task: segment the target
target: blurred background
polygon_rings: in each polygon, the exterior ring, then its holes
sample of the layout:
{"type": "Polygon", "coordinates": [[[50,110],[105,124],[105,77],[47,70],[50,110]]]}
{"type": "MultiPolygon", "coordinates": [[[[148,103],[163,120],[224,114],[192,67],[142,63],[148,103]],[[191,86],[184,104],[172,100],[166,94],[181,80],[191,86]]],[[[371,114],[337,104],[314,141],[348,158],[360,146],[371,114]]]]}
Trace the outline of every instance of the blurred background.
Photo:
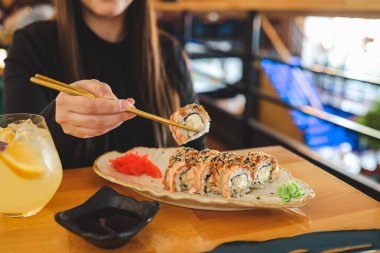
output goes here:
{"type": "MultiPolygon", "coordinates": [[[[195,88],[201,104],[205,106],[212,119],[211,131],[207,138],[208,147],[225,150],[274,145],[282,145],[328,171],[372,195],[378,195],[380,191],[380,11],[380,5],[374,0],[364,6],[360,1],[353,1],[349,4],[335,1],[313,4],[306,1],[269,1],[195,0],[161,1],[155,0],[154,4],[159,27],[177,38],[190,58],[190,67],[195,88]]],[[[34,21],[51,18],[54,13],[51,1],[2,0],[0,4],[0,70],[4,69],[4,59],[14,31],[34,21]]]]}

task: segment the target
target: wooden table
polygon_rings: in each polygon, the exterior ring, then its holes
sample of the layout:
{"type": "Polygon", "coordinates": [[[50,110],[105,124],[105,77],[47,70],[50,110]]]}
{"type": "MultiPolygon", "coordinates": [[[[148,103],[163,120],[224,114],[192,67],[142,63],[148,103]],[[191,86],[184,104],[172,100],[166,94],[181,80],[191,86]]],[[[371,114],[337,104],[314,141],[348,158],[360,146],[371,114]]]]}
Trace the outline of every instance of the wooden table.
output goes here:
{"type": "MultiPolygon", "coordinates": [[[[219,244],[227,241],[240,240],[265,240],[282,237],[288,237],[315,231],[362,229],[380,228],[380,203],[374,200],[289,151],[279,146],[259,149],[276,156],[281,166],[291,171],[295,177],[305,181],[313,188],[317,197],[303,207],[294,210],[256,209],[245,211],[222,212],[195,210],[162,204],[160,209],[156,216],[148,226],[133,238],[127,245],[115,250],[117,252],[200,252],[210,250],[219,244]]],[[[81,204],[97,191],[102,185],[107,185],[124,194],[132,196],[140,200],[146,199],[138,194],[128,189],[111,183],[101,178],[94,173],[91,168],[84,168],[64,171],[63,181],[57,193],[46,207],[35,216],[27,218],[14,218],[0,217],[0,252],[56,252],[110,252],[112,251],[99,249],[66,230],[54,221],[54,214],[81,204]]]]}

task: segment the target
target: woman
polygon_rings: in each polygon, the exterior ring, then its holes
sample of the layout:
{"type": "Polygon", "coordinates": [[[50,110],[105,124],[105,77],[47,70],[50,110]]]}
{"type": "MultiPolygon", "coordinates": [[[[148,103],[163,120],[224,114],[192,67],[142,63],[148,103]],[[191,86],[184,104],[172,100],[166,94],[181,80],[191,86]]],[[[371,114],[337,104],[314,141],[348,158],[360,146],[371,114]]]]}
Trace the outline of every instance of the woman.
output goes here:
{"type": "MultiPolygon", "coordinates": [[[[56,20],[36,23],[16,32],[6,62],[4,95],[5,113],[26,112],[41,114],[45,117],[61,158],[64,168],[90,166],[99,155],[110,150],[124,151],[135,146],[169,146],[174,144],[167,127],[124,112],[128,108],[135,105],[139,109],[168,118],[178,106],[194,102],[195,98],[190,76],[179,45],[167,36],[158,33],[153,15],[148,0],[56,0],[57,11],[56,20]],[[100,98],[75,97],[32,84],[28,81],[36,72],[90,91],[100,98]],[[114,100],[106,98],[119,98],[114,100]]],[[[197,141],[190,146],[202,148],[202,141],[197,141]]]]}

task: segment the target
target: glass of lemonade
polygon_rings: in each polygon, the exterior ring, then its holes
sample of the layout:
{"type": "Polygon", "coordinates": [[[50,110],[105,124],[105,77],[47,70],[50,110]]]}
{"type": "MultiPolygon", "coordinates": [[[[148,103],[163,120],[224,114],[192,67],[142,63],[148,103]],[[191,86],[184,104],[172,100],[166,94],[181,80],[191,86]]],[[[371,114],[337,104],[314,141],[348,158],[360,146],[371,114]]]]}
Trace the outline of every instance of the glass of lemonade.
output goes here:
{"type": "Polygon", "coordinates": [[[62,179],[62,168],[60,160],[51,136],[43,117],[38,115],[22,113],[14,114],[0,115],[0,214],[13,217],[25,217],[33,215],[40,211],[54,195],[62,179]]]}

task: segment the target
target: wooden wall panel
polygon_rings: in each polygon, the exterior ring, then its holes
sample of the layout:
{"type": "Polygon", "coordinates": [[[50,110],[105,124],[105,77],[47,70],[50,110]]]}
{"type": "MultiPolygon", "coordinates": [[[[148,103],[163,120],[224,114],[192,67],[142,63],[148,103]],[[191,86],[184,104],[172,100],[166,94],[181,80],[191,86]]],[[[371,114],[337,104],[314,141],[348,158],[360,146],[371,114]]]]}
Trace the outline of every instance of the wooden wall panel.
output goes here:
{"type": "MultiPolygon", "coordinates": [[[[275,104],[265,100],[261,99],[259,102],[259,121],[272,129],[277,131],[293,139],[298,141],[303,142],[303,135],[298,129],[292,119],[290,113],[288,109],[275,104]]],[[[265,74],[261,73],[260,80],[260,87],[267,92],[277,97],[279,97],[276,92],[269,79],[265,74]]]]}

